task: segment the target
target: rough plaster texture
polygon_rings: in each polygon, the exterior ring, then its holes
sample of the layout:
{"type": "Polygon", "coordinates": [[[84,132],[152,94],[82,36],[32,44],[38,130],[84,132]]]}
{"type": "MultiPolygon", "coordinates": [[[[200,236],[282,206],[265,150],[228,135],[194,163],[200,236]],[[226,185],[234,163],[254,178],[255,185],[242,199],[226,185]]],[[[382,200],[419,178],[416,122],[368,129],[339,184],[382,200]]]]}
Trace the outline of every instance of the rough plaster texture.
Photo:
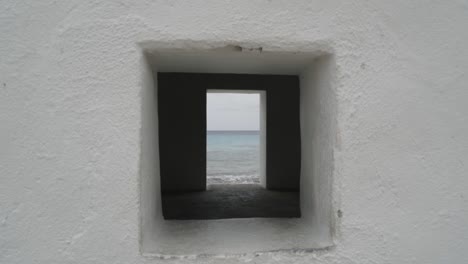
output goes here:
{"type": "Polygon", "coordinates": [[[467,102],[468,37],[466,33],[468,6],[466,1],[182,1],[46,1],[1,1],[0,24],[0,263],[339,263],[468,263],[468,182],[466,161],[468,157],[468,111],[467,102]],[[216,49],[230,45],[265,51],[307,51],[324,50],[334,55],[336,70],[335,90],[337,107],[333,159],[334,247],[313,251],[306,250],[176,258],[142,256],[140,243],[140,214],[153,214],[156,209],[140,206],[140,166],[147,165],[141,157],[142,119],[147,118],[141,108],[145,95],[143,87],[154,80],[144,81],[146,68],[142,48],[149,40],[158,43],[159,47],[190,49],[216,49]]]}

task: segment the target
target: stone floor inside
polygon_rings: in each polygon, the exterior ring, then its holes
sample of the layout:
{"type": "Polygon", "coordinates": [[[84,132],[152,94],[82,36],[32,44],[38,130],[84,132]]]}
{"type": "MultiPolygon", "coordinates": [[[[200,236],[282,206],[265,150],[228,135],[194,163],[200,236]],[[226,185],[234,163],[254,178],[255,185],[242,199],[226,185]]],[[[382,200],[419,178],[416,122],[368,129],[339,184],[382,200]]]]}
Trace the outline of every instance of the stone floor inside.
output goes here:
{"type": "Polygon", "coordinates": [[[214,185],[209,185],[206,191],[192,192],[164,192],[162,196],[163,214],[165,219],[170,220],[222,219],[235,218],[241,218],[264,217],[273,218],[296,217],[300,217],[300,204],[298,191],[284,191],[268,190],[257,184],[216,184],[214,185]]]}

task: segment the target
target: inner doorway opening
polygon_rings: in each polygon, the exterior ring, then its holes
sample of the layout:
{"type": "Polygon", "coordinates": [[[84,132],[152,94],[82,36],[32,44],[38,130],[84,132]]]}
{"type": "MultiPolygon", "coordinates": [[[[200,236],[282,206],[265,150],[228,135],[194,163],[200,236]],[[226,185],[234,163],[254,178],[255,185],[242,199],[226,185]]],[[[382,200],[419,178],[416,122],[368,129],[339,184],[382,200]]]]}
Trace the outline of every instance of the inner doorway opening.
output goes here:
{"type": "Polygon", "coordinates": [[[260,175],[264,170],[263,166],[264,154],[264,142],[262,138],[263,133],[261,103],[261,91],[247,91],[237,92],[229,91],[207,90],[207,144],[206,148],[207,154],[207,189],[212,185],[221,184],[260,184],[260,175]]]}

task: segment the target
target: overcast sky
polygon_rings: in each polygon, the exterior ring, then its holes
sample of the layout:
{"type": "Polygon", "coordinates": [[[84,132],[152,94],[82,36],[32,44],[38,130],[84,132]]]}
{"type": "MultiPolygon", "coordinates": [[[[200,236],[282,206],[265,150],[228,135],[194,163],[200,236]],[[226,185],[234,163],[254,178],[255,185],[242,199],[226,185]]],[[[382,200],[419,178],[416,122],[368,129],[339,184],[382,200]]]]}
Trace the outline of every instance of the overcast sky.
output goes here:
{"type": "Polygon", "coordinates": [[[259,130],[259,94],[247,94],[225,93],[207,93],[207,130],[259,130]]]}

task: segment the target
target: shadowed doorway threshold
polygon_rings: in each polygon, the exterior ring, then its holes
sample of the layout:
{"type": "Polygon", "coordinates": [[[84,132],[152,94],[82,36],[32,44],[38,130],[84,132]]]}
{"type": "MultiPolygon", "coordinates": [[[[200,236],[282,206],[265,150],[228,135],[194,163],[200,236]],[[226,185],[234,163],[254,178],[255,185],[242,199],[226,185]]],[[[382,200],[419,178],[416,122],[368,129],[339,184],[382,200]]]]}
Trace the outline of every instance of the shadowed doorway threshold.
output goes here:
{"type": "Polygon", "coordinates": [[[210,185],[206,191],[190,192],[163,192],[162,197],[164,218],[168,220],[224,219],[229,218],[249,218],[256,217],[283,218],[300,217],[299,191],[283,191],[267,190],[257,184],[217,184],[210,185]]]}

